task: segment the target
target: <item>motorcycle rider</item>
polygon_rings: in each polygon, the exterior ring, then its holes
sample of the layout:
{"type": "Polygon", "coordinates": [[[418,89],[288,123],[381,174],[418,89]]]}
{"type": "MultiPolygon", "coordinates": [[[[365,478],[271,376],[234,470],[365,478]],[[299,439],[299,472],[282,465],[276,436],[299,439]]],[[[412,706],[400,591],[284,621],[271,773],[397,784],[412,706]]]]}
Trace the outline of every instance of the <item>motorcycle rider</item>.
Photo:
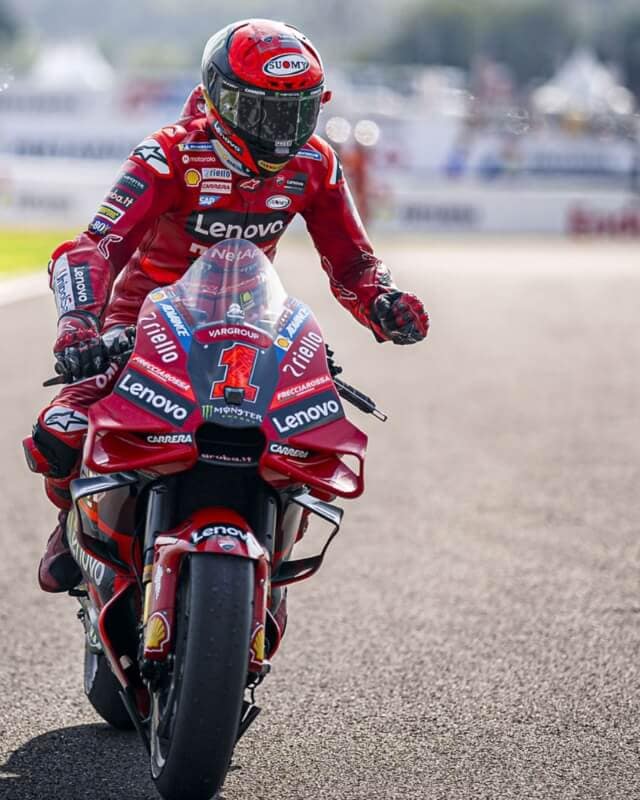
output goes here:
{"type": "Polygon", "coordinates": [[[206,45],[202,62],[202,83],[192,91],[179,121],[147,137],[134,149],[87,229],[72,241],[61,244],[52,255],[48,269],[59,317],[54,353],[60,370],[73,376],[75,382],[64,388],[39,416],[31,436],[23,441],[30,469],[44,475],[47,495],[60,510],[58,524],[50,537],[37,574],[43,591],[64,592],[82,580],[65,538],[65,521],[70,504],[69,483],[78,473],[89,406],[112,391],[120,370],[108,360],[101,336],[119,337],[126,326],[134,325],[144,298],[153,288],[175,282],[210,245],[227,238],[245,238],[255,243],[273,261],[278,240],[297,212],[304,217],[336,299],[379,340],[411,345],[427,336],[428,317],[417,296],[397,290],[385,265],[374,255],[344,179],[338,155],[314,131],[321,106],[329,100],[321,59],[311,42],[293,26],[268,20],[252,19],[231,24],[214,35],[206,45]]]}

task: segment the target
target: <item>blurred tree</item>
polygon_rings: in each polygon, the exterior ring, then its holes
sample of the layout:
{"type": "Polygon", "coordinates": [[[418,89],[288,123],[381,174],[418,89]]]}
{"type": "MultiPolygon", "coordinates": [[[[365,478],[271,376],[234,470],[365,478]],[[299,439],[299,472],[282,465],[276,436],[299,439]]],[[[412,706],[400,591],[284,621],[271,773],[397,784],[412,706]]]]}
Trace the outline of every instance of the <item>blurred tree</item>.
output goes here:
{"type": "Polygon", "coordinates": [[[398,35],[392,39],[385,51],[386,59],[392,61],[437,64],[469,68],[477,56],[484,56],[507,64],[520,82],[549,77],[560,60],[567,55],[576,38],[571,18],[565,5],[547,0],[530,0],[519,4],[501,0],[471,3],[460,0],[436,0],[413,11],[407,18],[398,35]]]}
{"type": "Polygon", "coordinates": [[[439,0],[427,6],[422,5],[407,16],[406,21],[384,50],[386,60],[398,63],[429,63],[460,67],[468,67],[472,57],[479,45],[479,16],[474,4],[467,3],[462,0],[439,0]]]}
{"type": "Polygon", "coordinates": [[[18,26],[16,20],[5,3],[0,0],[0,40],[9,41],[16,37],[18,30],[18,26]]]}
{"type": "Polygon", "coordinates": [[[612,23],[597,32],[594,38],[599,53],[603,58],[616,64],[621,68],[623,81],[636,95],[640,100],[640,12],[635,11],[620,18],[614,19],[612,23]]]}
{"type": "Polygon", "coordinates": [[[494,4],[491,14],[487,14],[482,37],[482,52],[494,60],[508,64],[520,85],[535,79],[545,79],[552,76],[560,62],[565,59],[577,40],[577,34],[565,4],[554,2],[531,2],[520,7],[503,2],[494,4]]]}

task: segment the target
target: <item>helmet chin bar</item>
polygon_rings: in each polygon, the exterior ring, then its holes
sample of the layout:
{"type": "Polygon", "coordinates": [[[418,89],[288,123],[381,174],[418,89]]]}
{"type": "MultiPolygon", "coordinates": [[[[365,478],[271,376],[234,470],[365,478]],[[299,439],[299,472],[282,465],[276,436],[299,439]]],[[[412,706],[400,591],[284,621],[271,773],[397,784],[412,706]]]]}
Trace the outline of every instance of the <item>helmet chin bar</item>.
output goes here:
{"type": "Polygon", "coordinates": [[[216,108],[211,99],[204,84],[201,90],[205,101],[207,120],[210,134],[213,140],[216,155],[225,166],[237,174],[247,177],[266,177],[273,173],[264,171],[256,164],[256,160],[245,143],[241,145],[234,143],[245,151],[242,155],[250,159],[251,164],[247,164],[231,152],[229,142],[234,142],[225,124],[220,118],[216,108]]]}
{"type": "Polygon", "coordinates": [[[216,136],[210,127],[210,132],[213,139],[214,151],[224,166],[239,175],[247,177],[255,177],[259,175],[259,172],[247,166],[238,160],[228,152],[224,145],[216,136]]]}

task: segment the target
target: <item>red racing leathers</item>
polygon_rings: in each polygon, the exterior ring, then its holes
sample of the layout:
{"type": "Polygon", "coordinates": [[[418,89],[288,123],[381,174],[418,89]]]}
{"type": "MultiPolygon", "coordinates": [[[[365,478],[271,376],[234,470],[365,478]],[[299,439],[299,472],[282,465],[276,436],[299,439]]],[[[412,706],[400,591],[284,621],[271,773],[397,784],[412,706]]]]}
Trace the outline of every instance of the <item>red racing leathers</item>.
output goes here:
{"type": "MultiPolygon", "coordinates": [[[[327,143],[315,135],[275,176],[261,179],[242,174],[242,166],[210,133],[203,111],[200,87],[195,88],[178,123],[161,129],[134,149],[85,232],[56,249],[50,263],[51,283],[63,328],[76,316],[105,331],[115,325],[135,325],[140,306],[150,289],[176,281],[199,255],[213,244],[226,238],[245,238],[255,243],[273,260],[279,239],[297,213],[302,214],[329,278],[331,290],[340,303],[381,340],[389,338],[370,316],[372,302],[378,295],[396,290],[387,269],[374,255],[346,185],[338,157],[327,143]]],[[[32,443],[26,443],[32,467],[49,475],[46,492],[57,506],[68,507],[68,482],[76,474],[88,407],[112,390],[118,371],[112,367],[108,373],[83,380],[64,388],[39,417],[32,443]]]]}

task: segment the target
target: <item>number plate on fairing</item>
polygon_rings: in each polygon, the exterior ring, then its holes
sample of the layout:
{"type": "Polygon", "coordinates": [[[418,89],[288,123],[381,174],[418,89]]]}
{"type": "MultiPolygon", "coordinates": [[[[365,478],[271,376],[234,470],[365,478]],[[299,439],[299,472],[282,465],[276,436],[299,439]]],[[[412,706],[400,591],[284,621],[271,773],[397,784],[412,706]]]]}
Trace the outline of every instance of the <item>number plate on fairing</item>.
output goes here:
{"type": "Polygon", "coordinates": [[[245,326],[238,327],[215,325],[203,330],[199,330],[192,341],[188,362],[188,371],[200,406],[203,419],[225,426],[236,427],[259,427],[263,422],[276,387],[279,372],[276,354],[271,345],[273,340],[261,331],[245,326]]]}

